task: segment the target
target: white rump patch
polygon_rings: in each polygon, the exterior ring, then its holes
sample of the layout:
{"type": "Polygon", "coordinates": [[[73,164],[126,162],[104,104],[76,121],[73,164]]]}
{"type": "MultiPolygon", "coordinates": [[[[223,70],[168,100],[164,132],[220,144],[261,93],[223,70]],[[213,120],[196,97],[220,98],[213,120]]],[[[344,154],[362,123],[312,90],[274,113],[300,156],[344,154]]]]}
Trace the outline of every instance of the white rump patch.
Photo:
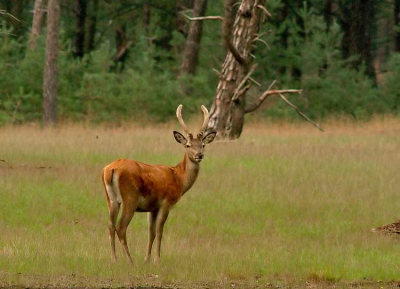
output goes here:
{"type": "Polygon", "coordinates": [[[118,180],[118,176],[115,171],[112,176],[111,184],[108,184],[105,179],[105,183],[106,189],[108,195],[110,199],[110,201],[119,203],[120,205],[122,202],[122,198],[120,193],[118,180]]]}

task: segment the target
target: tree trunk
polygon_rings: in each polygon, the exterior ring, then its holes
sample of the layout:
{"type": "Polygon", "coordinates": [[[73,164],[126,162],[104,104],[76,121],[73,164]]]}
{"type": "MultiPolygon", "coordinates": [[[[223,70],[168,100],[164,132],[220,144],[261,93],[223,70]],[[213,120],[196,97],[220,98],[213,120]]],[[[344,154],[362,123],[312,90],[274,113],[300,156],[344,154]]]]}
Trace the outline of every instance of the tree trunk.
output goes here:
{"type": "Polygon", "coordinates": [[[59,27],[60,15],[60,0],[49,0],[48,5],[46,48],[46,61],[44,71],[43,98],[43,120],[45,125],[56,125],[56,107],[57,85],[57,68],[58,46],[59,27]]]}
{"type": "Polygon", "coordinates": [[[260,7],[264,6],[265,0],[243,0],[236,15],[232,29],[232,23],[229,24],[236,0],[226,0],[225,14],[223,26],[223,31],[225,43],[229,50],[226,56],[222,69],[215,99],[210,112],[209,128],[217,131],[220,137],[227,137],[234,139],[239,137],[243,129],[246,100],[246,93],[251,84],[245,79],[250,70],[253,59],[254,47],[254,41],[257,37],[263,11],[260,7]]]}
{"type": "Polygon", "coordinates": [[[92,8],[90,12],[90,16],[88,20],[87,34],[85,48],[85,52],[87,53],[93,50],[94,48],[95,38],[97,27],[97,22],[98,4],[99,0],[93,0],[91,1],[92,5],[92,8]]]}
{"type": "Polygon", "coordinates": [[[363,37],[359,43],[358,49],[362,57],[365,62],[367,75],[376,82],[375,70],[373,66],[374,57],[372,40],[375,35],[376,30],[375,7],[375,0],[365,0],[361,2],[360,21],[360,33],[363,33],[363,37]]]}
{"type": "Polygon", "coordinates": [[[116,30],[116,46],[117,52],[115,56],[114,55],[113,60],[117,65],[118,61],[121,65],[120,69],[123,70],[125,61],[127,57],[128,53],[128,49],[130,45],[130,42],[128,45],[126,30],[126,25],[124,24],[118,24],[116,30]]]}
{"type": "Polygon", "coordinates": [[[342,20],[341,24],[344,35],[342,42],[342,50],[344,58],[347,58],[351,56],[358,55],[358,59],[352,62],[352,67],[358,69],[363,62],[366,64],[366,74],[375,81],[375,73],[373,63],[374,58],[372,40],[376,30],[375,8],[376,4],[375,0],[354,0],[350,2],[352,3],[344,4],[342,8],[342,20]]]}
{"type": "MultiPolygon", "coordinates": [[[[400,2],[399,0],[395,0],[394,13],[394,23],[395,27],[399,27],[400,23],[400,2]]],[[[395,34],[395,50],[396,52],[400,52],[400,31],[396,31],[395,34]]]]}
{"type": "MultiPolygon", "coordinates": [[[[276,30],[278,30],[280,26],[281,26],[283,22],[288,21],[289,13],[289,0],[284,0],[282,9],[280,10],[278,14],[276,26],[276,30]]],[[[288,46],[289,32],[288,25],[286,24],[284,29],[281,33],[279,40],[280,44],[283,49],[278,53],[279,57],[284,57],[285,51],[287,50],[288,46]]],[[[285,63],[283,66],[279,68],[279,74],[283,76],[286,72],[287,65],[285,63]]]]}
{"type": "Polygon", "coordinates": [[[151,15],[150,3],[147,1],[146,1],[143,6],[142,17],[142,27],[147,34],[148,30],[148,27],[150,23],[150,13],[151,15]]]}
{"type": "MultiPolygon", "coordinates": [[[[304,40],[306,36],[304,21],[304,19],[297,13],[293,13],[295,14],[297,26],[300,27],[298,34],[298,37],[304,40]]],[[[301,82],[302,78],[302,72],[301,67],[297,66],[293,66],[292,69],[291,73],[293,78],[301,82]]],[[[304,8],[306,4],[308,8],[309,7],[308,2],[303,0],[296,0],[295,7],[296,11],[300,11],[299,10],[304,8]]]]}
{"type": "Polygon", "coordinates": [[[326,0],[324,10],[324,19],[327,27],[327,31],[329,31],[332,24],[332,10],[333,0],[326,0]]]}
{"type": "Polygon", "coordinates": [[[84,54],[85,50],[84,51],[85,45],[85,23],[86,19],[87,1],[85,0],[77,0],[76,5],[76,26],[75,31],[74,56],[77,57],[82,58],[84,54]]]}
{"type": "Polygon", "coordinates": [[[182,12],[184,13],[188,10],[193,9],[195,0],[176,0],[175,9],[176,20],[175,21],[175,29],[181,33],[187,38],[189,31],[189,27],[185,18],[182,14],[182,12]]]}
{"type": "Polygon", "coordinates": [[[35,2],[33,14],[32,29],[29,40],[28,50],[35,50],[37,45],[37,38],[41,33],[43,22],[44,11],[43,6],[43,0],[36,0],[35,2]]]}
{"type": "MultiPolygon", "coordinates": [[[[181,75],[188,74],[194,75],[198,64],[200,43],[202,35],[203,21],[191,21],[188,36],[185,47],[181,71],[181,75]]],[[[196,0],[194,5],[193,12],[193,17],[197,17],[204,16],[206,9],[207,4],[207,0],[196,0]]]]}

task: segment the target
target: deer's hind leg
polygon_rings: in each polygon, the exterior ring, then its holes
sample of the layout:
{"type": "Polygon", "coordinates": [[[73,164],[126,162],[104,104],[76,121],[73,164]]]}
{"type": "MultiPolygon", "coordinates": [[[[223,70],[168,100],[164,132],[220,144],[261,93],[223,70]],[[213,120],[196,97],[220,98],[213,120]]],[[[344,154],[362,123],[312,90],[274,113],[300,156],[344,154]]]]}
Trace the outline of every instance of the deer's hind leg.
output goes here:
{"type": "Polygon", "coordinates": [[[109,235],[110,243],[112,254],[112,258],[115,262],[117,258],[116,254],[115,243],[116,224],[118,215],[120,209],[120,205],[118,202],[110,201],[108,198],[108,205],[110,220],[108,227],[109,229],[109,235]]]}
{"type": "Polygon", "coordinates": [[[103,170],[102,175],[102,180],[105,191],[106,199],[109,212],[109,222],[108,226],[109,232],[109,237],[111,249],[111,256],[114,261],[117,259],[116,254],[115,246],[115,242],[116,224],[120,208],[120,203],[116,197],[115,193],[110,182],[113,172],[110,172],[103,170]],[[108,182],[105,176],[106,172],[108,175],[108,182]]]}
{"type": "Polygon", "coordinates": [[[122,207],[122,212],[121,217],[116,228],[116,231],[122,246],[124,250],[125,254],[130,262],[131,263],[133,263],[128,246],[127,242],[126,235],[127,228],[130,222],[131,221],[136,210],[139,202],[139,198],[137,197],[131,197],[123,200],[122,207]]]}

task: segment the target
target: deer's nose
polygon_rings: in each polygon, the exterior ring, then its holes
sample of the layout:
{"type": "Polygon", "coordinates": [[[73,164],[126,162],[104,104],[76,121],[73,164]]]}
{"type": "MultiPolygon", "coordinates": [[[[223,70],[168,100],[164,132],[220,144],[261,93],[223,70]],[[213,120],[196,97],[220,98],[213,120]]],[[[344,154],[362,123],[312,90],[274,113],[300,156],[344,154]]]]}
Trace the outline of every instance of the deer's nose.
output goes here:
{"type": "Polygon", "coordinates": [[[204,154],[202,153],[198,153],[196,156],[196,158],[201,159],[205,158],[204,157],[204,154]]]}

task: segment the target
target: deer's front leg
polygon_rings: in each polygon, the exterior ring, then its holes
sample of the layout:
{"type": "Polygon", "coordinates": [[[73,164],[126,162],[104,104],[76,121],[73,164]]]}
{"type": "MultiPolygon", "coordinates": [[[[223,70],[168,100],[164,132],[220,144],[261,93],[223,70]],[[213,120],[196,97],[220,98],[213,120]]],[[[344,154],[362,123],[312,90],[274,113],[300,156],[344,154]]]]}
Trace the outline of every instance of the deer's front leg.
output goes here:
{"type": "Polygon", "coordinates": [[[149,212],[148,215],[148,238],[147,251],[145,259],[146,262],[150,262],[151,252],[154,240],[156,236],[156,220],[158,212],[158,211],[154,212],[149,212]]]}
{"type": "Polygon", "coordinates": [[[161,207],[157,215],[156,222],[156,256],[155,261],[158,263],[161,257],[161,244],[163,232],[164,225],[167,219],[170,210],[169,206],[163,206],[165,207],[161,207]]]}

